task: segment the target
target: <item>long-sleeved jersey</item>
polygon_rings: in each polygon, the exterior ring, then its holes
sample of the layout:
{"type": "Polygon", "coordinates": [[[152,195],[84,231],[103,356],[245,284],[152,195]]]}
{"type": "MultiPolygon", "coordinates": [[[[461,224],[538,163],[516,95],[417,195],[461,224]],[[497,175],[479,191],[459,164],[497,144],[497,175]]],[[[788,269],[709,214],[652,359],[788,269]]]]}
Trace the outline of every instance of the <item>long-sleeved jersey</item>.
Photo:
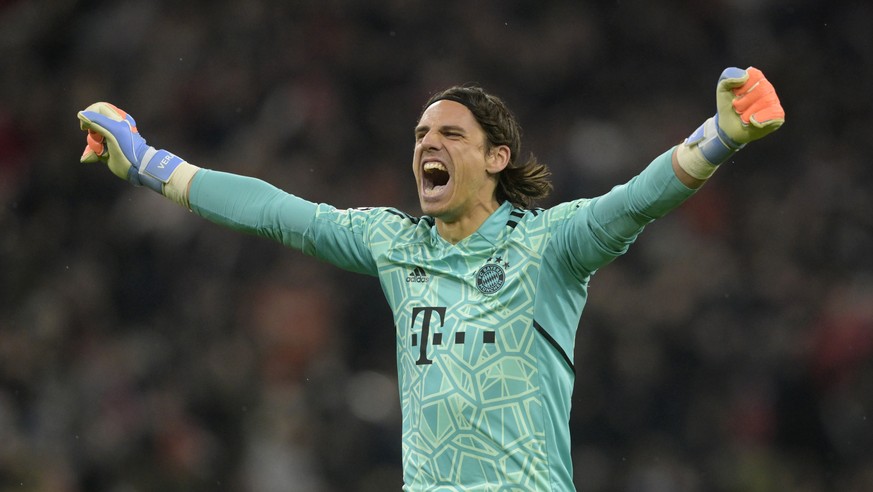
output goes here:
{"type": "Polygon", "coordinates": [[[574,342],[590,279],[595,271],[625,252],[647,224],[679,205],[693,193],[675,177],[668,151],[629,181],[596,198],[572,200],[547,209],[523,210],[504,202],[472,235],[453,245],[441,238],[431,217],[417,218],[391,208],[337,209],[329,205],[311,203],[258,180],[207,170],[199,171],[192,183],[189,199],[194,212],[218,223],[273,239],[342,268],[378,277],[394,318],[401,412],[404,491],[573,491],[569,420],[574,378],[574,342]]]}

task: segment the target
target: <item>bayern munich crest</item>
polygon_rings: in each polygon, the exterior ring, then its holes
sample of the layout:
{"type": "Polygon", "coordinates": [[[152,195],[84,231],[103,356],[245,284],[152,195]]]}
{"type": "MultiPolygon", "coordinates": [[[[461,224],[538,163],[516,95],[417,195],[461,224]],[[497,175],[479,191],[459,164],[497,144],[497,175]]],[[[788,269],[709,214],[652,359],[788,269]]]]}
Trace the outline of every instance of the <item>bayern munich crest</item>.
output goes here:
{"type": "Polygon", "coordinates": [[[491,257],[486,260],[486,264],[479,269],[476,274],[476,286],[481,293],[488,295],[494,294],[502,288],[506,279],[505,268],[510,265],[500,257],[491,257]]]}

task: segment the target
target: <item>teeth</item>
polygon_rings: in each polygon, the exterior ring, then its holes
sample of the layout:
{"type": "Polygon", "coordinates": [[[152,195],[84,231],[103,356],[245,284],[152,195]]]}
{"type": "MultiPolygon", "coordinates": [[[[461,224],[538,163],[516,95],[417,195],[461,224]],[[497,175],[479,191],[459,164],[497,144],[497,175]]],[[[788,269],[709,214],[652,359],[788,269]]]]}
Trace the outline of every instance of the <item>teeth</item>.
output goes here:
{"type": "Polygon", "coordinates": [[[442,163],[434,161],[429,161],[431,162],[426,162],[422,168],[426,171],[434,171],[432,170],[446,171],[446,168],[442,163]]]}

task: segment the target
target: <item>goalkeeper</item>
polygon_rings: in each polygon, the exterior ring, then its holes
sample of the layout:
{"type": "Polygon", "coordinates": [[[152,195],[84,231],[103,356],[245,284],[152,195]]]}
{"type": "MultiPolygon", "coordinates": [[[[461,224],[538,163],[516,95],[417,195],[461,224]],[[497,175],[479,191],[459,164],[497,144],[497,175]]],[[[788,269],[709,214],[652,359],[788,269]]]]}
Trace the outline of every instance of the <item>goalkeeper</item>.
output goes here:
{"type": "Polygon", "coordinates": [[[207,219],[234,229],[270,238],[339,267],[377,277],[393,313],[402,417],[403,490],[478,491],[494,490],[573,491],[569,418],[574,379],[575,332],[586,300],[589,280],[595,271],[625,252],[645,226],[685,202],[735,151],[781,127],[785,116],[774,88],[758,68],[726,68],[716,84],[716,113],[681,143],[659,155],[635,177],[599,197],[574,199],[545,210],[530,207],[550,192],[549,170],[532,156],[522,161],[519,124],[501,100],[476,86],[455,86],[432,96],[423,107],[416,129],[412,166],[423,216],[416,217],[391,208],[339,209],[291,195],[260,180],[196,167],[174,154],[148,146],[130,115],[109,103],[97,102],[77,115],[88,140],[81,161],[106,163],[113,173],[135,185],[146,186],[207,219]]]}

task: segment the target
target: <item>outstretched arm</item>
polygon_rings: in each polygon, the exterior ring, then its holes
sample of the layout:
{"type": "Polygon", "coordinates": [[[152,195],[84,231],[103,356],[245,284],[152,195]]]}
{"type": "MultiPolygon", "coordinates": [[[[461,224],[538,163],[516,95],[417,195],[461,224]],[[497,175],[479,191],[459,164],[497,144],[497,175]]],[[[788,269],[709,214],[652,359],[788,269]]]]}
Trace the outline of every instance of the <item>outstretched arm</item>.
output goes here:
{"type": "Polygon", "coordinates": [[[186,162],[172,153],[149,146],[139,132],[133,118],[124,111],[108,103],[100,102],[92,105],[78,115],[81,128],[87,131],[87,145],[82,155],[81,162],[103,162],[117,176],[137,186],[145,186],[167,197],[206,219],[232,229],[269,238],[348,270],[375,275],[376,267],[364,232],[369,218],[368,211],[338,210],[328,205],[314,203],[285,192],[259,179],[200,168],[186,162]]]}
{"type": "Polygon", "coordinates": [[[149,188],[212,221],[234,229],[271,238],[297,249],[303,249],[303,236],[315,214],[316,204],[285,193],[265,182],[252,178],[202,169],[187,162],[172,153],[149,146],[141,135],[132,116],[112,104],[99,102],[78,113],[81,129],[88,131],[87,144],[81,158],[81,162],[103,162],[117,176],[135,185],[149,188]]]}
{"type": "Polygon", "coordinates": [[[749,142],[760,139],[781,127],[785,119],[785,113],[773,86],[758,68],[741,69],[733,67],[723,70],[716,87],[717,113],[708,119],[681,144],[676,147],[672,157],[674,171],[681,182],[691,188],[699,188],[715,171],[719,166],[749,142]]]}
{"type": "Polygon", "coordinates": [[[752,68],[745,70],[730,68],[723,72],[716,89],[718,111],[681,144],[658,157],[638,175],[626,183],[615,187],[606,194],[591,200],[577,215],[574,229],[570,230],[566,242],[580,273],[586,275],[624,253],[647,224],[663,216],[683,203],[714,173],[718,166],[749,142],[756,140],[778,129],[784,121],[784,113],[774,89],[759,70],[752,68]]]}

